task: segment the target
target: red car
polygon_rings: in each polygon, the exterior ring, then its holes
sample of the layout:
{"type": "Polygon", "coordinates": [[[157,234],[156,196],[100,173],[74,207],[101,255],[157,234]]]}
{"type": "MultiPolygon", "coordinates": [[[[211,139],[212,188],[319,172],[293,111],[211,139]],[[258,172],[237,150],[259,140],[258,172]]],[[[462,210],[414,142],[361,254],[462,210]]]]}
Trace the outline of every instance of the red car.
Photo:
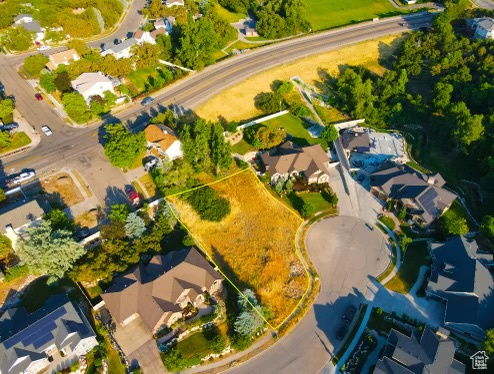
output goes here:
{"type": "Polygon", "coordinates": [[[42,101],[43,99],[42,95],[40,93],[36,93],[35,96],[36,100],[38,101],[42,101]]]}

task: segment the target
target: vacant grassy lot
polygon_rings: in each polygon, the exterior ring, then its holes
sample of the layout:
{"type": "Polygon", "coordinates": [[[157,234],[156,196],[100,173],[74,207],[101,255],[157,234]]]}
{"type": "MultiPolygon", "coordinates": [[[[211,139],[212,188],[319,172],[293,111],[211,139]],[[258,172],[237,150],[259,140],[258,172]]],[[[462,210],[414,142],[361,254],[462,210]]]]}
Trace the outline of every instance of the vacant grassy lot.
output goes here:
{"type": "Polygon", "coordinates": [[[220,4],[217,3],[213,5],[215,9],[221,17],[225,19],[230,23],[234,23],[239,21],[240,19],[245,18],[245,15],[241,13],[235,13],[231,12],[220,5],[220,4]]]}
{"type": "Polygon", "coordinates": [[[70,206],[74,205],[84,200],[83,196],[70,175],[66,173],[60,173],[53,176],[43,179],[41,182],[42,187],[48,195],[49,200],[61,205],[70,206]]]}
{"type": "Polygon", "coordinates": [[[271,69],[254,76],[239,84],[223,91],[196,109],[196,113],[203,118],[216,121],[221,116],[228,120],[244,120],[263,114],[254,107],[254,97],[261,92],[269,92],[271,83],[276,79],[287,80],[296,75],[300,76],[307,83],[319,86],[321,81],[325,80],[328,74],[334,76],[338,74],[342,66],[349,65],[363,65],[378,74],[383,74],[386,69],[384,63],[396,50],[399,46],[400,37],[394,36],[388,36],[381,38],[357,44],[314,56],[309,57],[271,69]]]}
{"type": "Polygon", "coordinates": [[[327,29],[348,24],[370,20],[376,17],[380,17],[389,16],[394,14],[405,13],[405,11],[401,11],[393,7],[388,0],[304,0],[307,6],[307,16],[312,26],[315,31],[327,29]]]}
{"type": "Polygon", "coordinates": [[[238,289],[252,288],[259,298],[260,302],[271,310],[273,316],[268,322],[273,326],[277,326],[291,313],[307,289],[308,279],[302,264],[295,253],[294,240],[297,231],[302,221],[294,212],[282,205],[269,194],[251,171],[249,170],[209,186],[230,201],[231,213],[220,222],[203,221],[187,203],[178,196],[167,198],[176,208],[182,221],[210,255],[222,271],[238,289]]]}
{"type": "Polygon", "coordinates": [[[16,132],[12,137],[10,145],[6,147],[0,147],[0,154],[7,153],[28,145],[31,143],[31,139],[29,138],[25,132],[16,132]]]}
{"type": "Polygon", "coordinates": [[[427,247],[428,243],[427,241],[421,241],[419,242],[413,242],[407,247],[404,259],[398,272],[385,286],[390,290],[404,294],[408,293],[417,280],[420,267],[429,263],[428,257],[429,255],[427,247]]]}
{"type": "Polygon", "coordinates": [[[157,67],[152,67],[148,68],[142,68],[132,72],[128,76],[128,78],[141,93],[147,90],[148,86],[150,86],[149,78],[151,77],[155,78],[159,76],[159,70],[157,67]]]}

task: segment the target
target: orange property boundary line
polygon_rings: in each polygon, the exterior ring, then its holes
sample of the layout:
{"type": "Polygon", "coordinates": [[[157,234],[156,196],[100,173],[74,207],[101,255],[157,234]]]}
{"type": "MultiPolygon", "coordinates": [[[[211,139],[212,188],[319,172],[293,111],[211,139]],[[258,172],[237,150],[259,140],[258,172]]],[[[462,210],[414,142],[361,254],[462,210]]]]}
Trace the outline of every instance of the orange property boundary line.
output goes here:
{"type": "Polygon", "coordinates": [[[252,170],[250,168],[246,168],[215,181],[177,193],[166,196],[164,199],[173,214],[179,223],[185,228],[188,233],[201,248],[211,262],[215,265],[219,272],[252,307],[266,323],[271,329],[276,330],[286,322],[299,307],[306,297],[310,289],[310,275],[300,255],[296,249],[297,245],[296,241],[297,237],[296,233],[300,230],[304,222],[304,220],[298,216],[295,212],[273,196],[259,180],[252,170]],[[293,241],[295,253],[305,270],[307,278],[307,287],[303,295],[290,313],[276,326],[272,326],[258,310],[240,290],[223,272],[211,256],[205,249],[206,248],[192,233],[187,226],[183,223],[175,212],[167,198],[178,196],[207,186],[210,186],[216,184],[240,174],[249,171],[252,173],[257,181],[263,188],[266,194],[273,199],[285,209],[295,216],[300,222],[294,237],[293,241]]]}

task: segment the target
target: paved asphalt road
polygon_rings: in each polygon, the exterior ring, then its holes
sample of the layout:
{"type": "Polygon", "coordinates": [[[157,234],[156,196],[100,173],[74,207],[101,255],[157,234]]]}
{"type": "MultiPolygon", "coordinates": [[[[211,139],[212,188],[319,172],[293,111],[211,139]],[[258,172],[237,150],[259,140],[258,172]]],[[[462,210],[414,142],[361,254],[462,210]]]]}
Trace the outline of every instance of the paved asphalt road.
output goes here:
{"type": "Polygon", "coordinates": [[[341,324],[341,316],[350,304],[357,306],[363,300],[370,282],[368,275],[377,276],[385,269],[389,261],[390,252],[386,247],[386,240],[378,229],[370,230],[363,221],[355,217],[339,216],[320,221],[311,227],[307,235],[306,244],[310,257],[318,272],[321,279],[321,288],[318,296],[308,313],[289,335],[283,338],[273,346],[251,360],[227,372],[233,374],[278,374],[319,373],[331,358],[331,353],[341,344],[335,336],[341,324]]]}
{"type": "MultiPolygon", "coordinates": [[[[144,110],[138,103],[116,116],[120,120],[127,122],[132,126],[141,125],[149,119],[149,113],[161,106],[177,105],[184,108],[194,108],[215,94],[261,71],[310,55],[320,53],[347,45],[424,26],[430,21],[432,16],[427,14],[413,17],[385,19],[375,23],[361,24],[323,33],[308,36],[262,48],[208,67],[199,73],[193,74],[167,89],[157,96],[155,105],[144,110]]],[[[39,131],[41,125],[48,124],[55,134],[49,138],[45,137],[37,148],[4,161],[4,169],[17,171],[23,168],[33,168],[40,171],[69,164],[75,161],[87,167],[93,166],[93,161],[106,172],[110,172],[110,168],[101,165],[102,149],[99,140],[98,127],[77,129],[67,126],[63,120],[57,116],[46,101],[35,102],[33,88],[16,73],[20,63],[18,55],[12,58],[1,56],[0,61],[0,81],[5,85],[7,94],[13,94],[16,98],[17,106],[22,115],[39,131]]],[[[104,174],[105,179],[112,175],[104,174]]]]}

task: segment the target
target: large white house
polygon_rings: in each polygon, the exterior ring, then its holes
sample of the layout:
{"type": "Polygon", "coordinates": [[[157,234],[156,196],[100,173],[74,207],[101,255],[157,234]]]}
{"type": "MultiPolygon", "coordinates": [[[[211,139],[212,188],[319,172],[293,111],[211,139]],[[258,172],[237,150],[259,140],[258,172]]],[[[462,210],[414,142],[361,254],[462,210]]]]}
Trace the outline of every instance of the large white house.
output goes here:
{"type": "Polygon", "coordinates": [[[116,59],[127,58],[131,57],[133,54],[130,49],[135,45],[140,43],[134,38],[130,38],[125,40],[119,44],[114,45],[106,46],[105,47],[101,54],[103,56],[110,54],[114,55],[116,59]]]}
{"type": "Polygon", "coordinates": [[[172,130],[160,125],[151,124],[144,130],[149,151],[159,157],[167,156],[171,161],[183,157],[183,155],[181,147],[181,143],[178,139],[173,133],[172,130]]]}
{"type": "Polygon", "coordinates": [[[134,34],[134,39],[141,45],[145,43],[155,44],[156,43],[154,38],[152,37],[150,32],[148,31],[143,31],[142,29],[138,29],[134,34]]]}
{"type": "Polygon", "coordinates": [[[92,72],[90,73],[83,73],[78,77],[72,81],[72,88],[76,91],[80,93],[85,99],[88,104],[93,96],[99,96],[103,97],[104,93],[107,91],[114,93],[112,80],[111,80],[100,72],[92,72]]]}

